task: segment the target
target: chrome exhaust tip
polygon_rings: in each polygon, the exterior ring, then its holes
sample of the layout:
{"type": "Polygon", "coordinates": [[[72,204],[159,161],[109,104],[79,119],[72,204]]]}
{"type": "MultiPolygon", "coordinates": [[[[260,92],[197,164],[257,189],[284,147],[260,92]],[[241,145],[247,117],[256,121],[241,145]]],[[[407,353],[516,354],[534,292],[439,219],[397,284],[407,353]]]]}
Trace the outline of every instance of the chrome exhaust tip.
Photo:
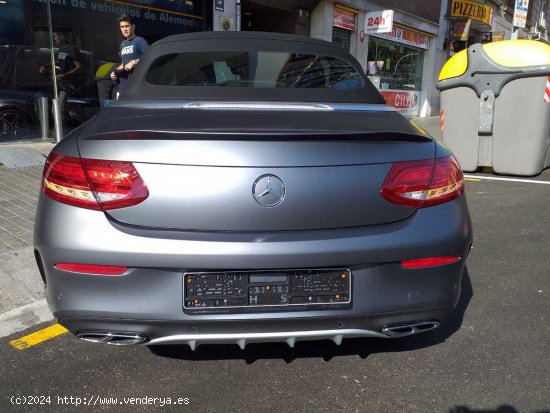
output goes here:
{"type": "Polygon", "coordinates": [[[436,328],[440,325],[439,321],[435,320],[431,320],[427,321],[420,321],[408,323],[396,324],[385,326],[381,329],[382,333],[383,333],[390,337],[402,337],[411,335],[431,330],[436,328]]]}
{"type": "Polygon", "coordinates": [[[76,335],[78,338],[84,341],[114,345],[138,345],[143,343],[147,341],[147,337],[140,334],[124,332],[120,333],[104,332],[95,332],[81,332],[76,335]]]}

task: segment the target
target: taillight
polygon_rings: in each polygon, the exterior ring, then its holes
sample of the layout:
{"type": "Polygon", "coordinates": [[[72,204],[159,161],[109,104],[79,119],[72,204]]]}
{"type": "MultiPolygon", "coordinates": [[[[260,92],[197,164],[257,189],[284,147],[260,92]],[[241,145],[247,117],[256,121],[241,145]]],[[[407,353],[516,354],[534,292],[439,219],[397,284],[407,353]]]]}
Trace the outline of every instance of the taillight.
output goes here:
{"type": "Polygon", "coordinates": [[[112,161],[70,157],[53,152],[48,157],[43,174],[43,191],[49,197],[60,202],[74,206],[96,210],[109,210],[132,206],[140,203],[146,199],[149,194],[145,184],[132,163],[123,161],[112,161]]]}
{"type": "Polygon", "coordinates": [[[444,256],[442,257],[434,257],[418,259],[406,260],[401,261],[401,266],[405,269],[415,269],[431,267],[438,266],[455,263],[460,260],[460,256],[444,256]]]}
{"type": "Polygon", "coordinates": [[[420,208],[447,202],[460,196],[464,191],[464,183],[462,170],[453,156],[443,158],[418,161],[397,162],[393,164],[381,188],[381,194],[384,198],[392,203],[420,208]]]}
{"type": "Polygon", "coordinates": [[[122,266],[100,265],[88,264],[66,263],[55,263],[55,268],[63,271],[81,273],[89,274],[108,275],[121,275],[127,271],[129,267],[122,266]]]}

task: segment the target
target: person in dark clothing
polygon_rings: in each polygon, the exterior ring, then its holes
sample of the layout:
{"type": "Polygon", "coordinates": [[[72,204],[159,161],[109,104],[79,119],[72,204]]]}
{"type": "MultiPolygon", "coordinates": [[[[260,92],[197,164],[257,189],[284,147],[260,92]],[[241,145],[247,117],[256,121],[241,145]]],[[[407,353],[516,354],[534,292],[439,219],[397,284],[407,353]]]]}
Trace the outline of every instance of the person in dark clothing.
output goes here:
{"type": "Polygon", "coordinates": [[[121,15],[118,20],[121,32],[125,39],[121,42],[120,49],[120,55],[122,63],[111,73],[111,78],[117,82],[117,98],[122,94],[133,71],[138,62],[141,57],[149,47],[147,41],[143,38],[135,35],[135,26],[133,18],[126,15],[121,15]]]}
{"type": "MultiPolygon", "coordinates": [[[[80,57],[80,52],[78,48],[66,43],[63,33],[59,32],[53,32],[53,39],[58,49],[56,67],[56,75],[59,101],[63,114],[65,111],[65,104],[69,96],[74,96],[78,95],[78,90],[75,84],[76,78],[78,73],[81,69],[80,57]]],[[[51,65],[45,65],[40,67],[39,72],[44,73],[51,71],[51,65]]]]}

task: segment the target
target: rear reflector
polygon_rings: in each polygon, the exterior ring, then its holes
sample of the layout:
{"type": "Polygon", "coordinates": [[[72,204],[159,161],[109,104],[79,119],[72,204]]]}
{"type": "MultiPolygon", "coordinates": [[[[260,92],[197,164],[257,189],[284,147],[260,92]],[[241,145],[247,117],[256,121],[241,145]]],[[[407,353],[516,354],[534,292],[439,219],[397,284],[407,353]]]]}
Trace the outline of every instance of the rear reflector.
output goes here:
{"type": "Polygon", "coordinates": [[[453,156],[443,158],[417,161],[398,162],[393,164],[381,188],[381,194],[384,198],[392,203],[420,208],[447,202],[460,196],[464,191],[464,185],[463,174],[459,165],[453,156]]]}
{"type": "Polygon", "coordinates": [[[133,164],[129,162],[89,159],[66,156],[53,152],[48,157],[43,174],[43,191],[49,197],[60,202],[74,206],[97,210],[109,210],[132,206],[140,203],[147,198],[149,194],[146,186],[133,164]]]}
{"type": "Polygon", "coordinates": [[[444,265],[454,263],[460,260],[460,256],[447,256],[445,257],[434,257],[401,261],[401,266],[406,269],[414,269],[431,267],[444,265]]]}
{"type": "Polygon", "coordinates": [[[120,275],[124,273],[128,270],[128,267],[120,266],[100,265],[86,264],[64,263],[57,263],[54,268],[64,271],[79,273],[91,274],[106,275],[120,275]]]}

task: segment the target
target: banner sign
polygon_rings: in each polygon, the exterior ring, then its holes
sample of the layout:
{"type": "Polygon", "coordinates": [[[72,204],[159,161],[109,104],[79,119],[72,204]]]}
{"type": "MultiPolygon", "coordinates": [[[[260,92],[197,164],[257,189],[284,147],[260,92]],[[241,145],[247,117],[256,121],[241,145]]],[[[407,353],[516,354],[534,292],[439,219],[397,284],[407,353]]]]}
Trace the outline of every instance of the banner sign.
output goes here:
{"type": "Polygon", "coordinates": [[[525,28],[527,19],[529,0],[515,0],[515,6],[514,13],[513,26],[521,28],[525,28]]]}
{"type": "Polygon", "coordinates": [[[393,20],[394,10],[384,10],[382,11],[377,11],[366,13],[365,29],[366,34],[376,33],[387,33],[392,31],[393,27],[393,20]]]}
{"type": "Polygon", "coordinates": [[[383,38],[405,44],[425,49],[429,49],[429,37],[420,33],[405,29],[398,26],[395,26],[390,33],[371,33],[372,36],[383,38]]]}
{"type": "Polygon", "coordinates": [[[493,14],[493,10],[491,6],[484,4],[468,0],[453,0],[451,6],[451,17],[456,17],[469,19],[481,22],[491,26],[493,14]]]}
{"type": "Polygon", "coordinates": [[[396,108],[399,112],[405,116],[418,116],[419,112],[420,91],[388,90],[379,90],[379,91],[385,99],[386,103],[396,108]]]}
{"type": "Polygon", "coordinates": [[[459,40],[462,41],[467,41],[468,39],[470,26],[471,24],[471,19],[469,19],[465,22],[461,23],[457,23],[453,32],[453,39],[459,40]]]}
{"type": "Polygon", "coordinates": [[[355,14],[349,11],[343,10],[335,7],[333,13],[333,26],[338,27],[352,31],[355,29],[355,14]]]}
{"type": "MultiPolygon", "coordinates": [[[[195,31],[200,30],[203,16],[194,13],[193,4],[189,5],[183,2],[175,2],[167,0],[150,1],[126,0],[105,0],[101,1],[89,0],[49,0],[52,5],[76,11],[86,10],[87,12],[102,13],[119,16],[125,14],[135,19],[146,20],[154,24],[159,24],[159,28],[154,30],[162,30],[163,25],[168,24],[183,26],[189,31],[195,31]],[[154,2],[155,6],[149,4],[154,2]]],[[[32,0],[36,3],[45,3],[47,0],[32,0]]]]}

